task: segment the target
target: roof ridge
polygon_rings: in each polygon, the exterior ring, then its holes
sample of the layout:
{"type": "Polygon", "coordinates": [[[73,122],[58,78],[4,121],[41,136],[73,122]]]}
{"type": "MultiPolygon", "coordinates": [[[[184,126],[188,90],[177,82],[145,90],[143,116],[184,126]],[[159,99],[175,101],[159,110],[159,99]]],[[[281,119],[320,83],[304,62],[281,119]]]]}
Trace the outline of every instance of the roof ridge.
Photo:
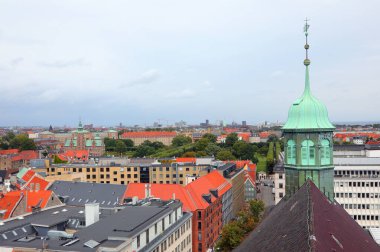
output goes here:
{"type": "Polygon", "coordinates": [[[311,196],[311,190],[310,179],[308,179],[308,181],[306,182],[307,206],[307,216],[308,232],[309,236],[308,239],[309,251],[315,251],[315,244],[316,238],[314,232],[314,223],[313,218],[314,220],[313,208],[313,204],[311,196]]]}

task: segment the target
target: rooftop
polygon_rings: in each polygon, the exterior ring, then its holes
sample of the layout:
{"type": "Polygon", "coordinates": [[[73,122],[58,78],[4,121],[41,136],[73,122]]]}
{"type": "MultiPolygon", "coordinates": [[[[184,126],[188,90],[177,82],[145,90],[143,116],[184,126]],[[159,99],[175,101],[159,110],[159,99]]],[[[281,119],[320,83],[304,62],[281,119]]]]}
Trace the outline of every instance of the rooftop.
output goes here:
{"type": "Polygon", "coordinates": [[[331,203],[319,189],[309,180],[289,199],[283,198],[280,202],[235,251],[249,251],[254,249],[256,251],[349,251],[380,251],[380,247],[375,242],[369,234],[353,220],[349,214],[336,202],[331,203]]]}

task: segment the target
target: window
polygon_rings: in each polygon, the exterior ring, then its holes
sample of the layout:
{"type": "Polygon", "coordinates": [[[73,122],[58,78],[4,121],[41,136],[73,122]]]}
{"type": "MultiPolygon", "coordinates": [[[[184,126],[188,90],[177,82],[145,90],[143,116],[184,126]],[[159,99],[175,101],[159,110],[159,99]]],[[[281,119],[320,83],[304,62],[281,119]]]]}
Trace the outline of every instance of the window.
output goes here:
{"type": "Polygon", "coordinates": [[[330,142],[330,141],[326,139],[323,139],[321,142],[320,154],[321,156],[321,165],[328,165],[332,162],[330,161],[331,159],[330,142]]]}
{"type": "Polygon", "coordinates": [[[296,145],[294,140],[288,140],[287,145],[287,163],[290,164],[296,164],[296,145]]]}
{"type": "Polygon", "coordinates": [[[150,229],[146,230],[146,244],[150,243],[149,242],[149,230],[150,229]]]}
{"type": "Polygon", "coordinates": [[[158,226],[156,222],[154,227],[155,231],[155,234],[157,234],[158,230],[158,226]]]}
{"type": "Polygon", "coordinates": [[[279,188],[283,188],[283,184],[281,183],[279,183],[279,188]]]}
{"type": "Polygon", "coordinates": [[[313,141],[309,140],[305,140],[302,142],[301,149],[301,164],[304,165],[315,165],[315,147],[313,141]]]}
{"type": "Polygon", "coordinates": [[[138,235],[137,238],[137,248],[141,247],[140,246],[140,235],[138,235]]]}

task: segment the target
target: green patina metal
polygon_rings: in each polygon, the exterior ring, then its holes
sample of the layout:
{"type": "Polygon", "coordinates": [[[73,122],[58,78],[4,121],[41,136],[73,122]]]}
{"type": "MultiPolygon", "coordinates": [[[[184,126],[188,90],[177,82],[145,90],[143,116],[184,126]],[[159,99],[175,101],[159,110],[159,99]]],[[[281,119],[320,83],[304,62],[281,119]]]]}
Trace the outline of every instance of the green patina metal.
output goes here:
{"type": "Polygon", "coordinates": [[[305,83],[305,88],[302,96],[293,103],[289,110],[287,123],[281,128],[285,131],[302,131],[307,130],[330,131],[335,129],[328,117],[328,114],[326,106],[311,94],[310,86],[309,73],[309,66],[306,66],[305,83]]]}
{"type": "Polygon", "coordinates": [[[306,22],[305,29],[306,43],[305,47],[306,51],[306,57],[304,64],[306,68],[305,79],[305,88],[302,96],[293,103],[289,111],[287,122],[282,129],[283,131],[285,150],[285,158],[284,163],[286,179],[286,194],[288,198],[292,195],[304,184],[307,179],[311,179],[318,188],[332,201],[334,200],[333,183],[333,178],[334,170],[332,152],[333,154],[333,141],[332,139],[334,127],[329,120],[326,106],[311,94],[309,75],[309,69],[310,61],[308,58],[308,52],[309,46],[307,42],[308,30],[309,26],[306,22]]]}

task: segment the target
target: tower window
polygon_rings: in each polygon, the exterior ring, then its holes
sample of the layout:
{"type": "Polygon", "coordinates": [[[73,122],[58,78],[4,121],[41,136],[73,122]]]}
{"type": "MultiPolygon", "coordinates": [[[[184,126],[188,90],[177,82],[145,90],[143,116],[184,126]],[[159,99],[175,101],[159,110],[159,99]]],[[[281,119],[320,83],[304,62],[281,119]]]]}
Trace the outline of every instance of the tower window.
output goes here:
{"type": "Polygon", "coordinates": [[[321,165],[327,165],[331,164],[331,157],[330,144],[329,140],[325,139],[324,138],[321,142],[321,147],[320,151],[321,159],[321,165]]]}
{"type": "Polygon", "coordinates": [[[302,142],[301,149],[301,164],[304,165],[315,165],[315,147],[313,141],[309,140],[305,140],[302,142]]]}
{"type": "Polygon", "coordinates": [[[287,145],[287,159],[286,159],[288,164],[296,164],[296,148],[295,141],[293,140],[288,140],[287,145]]]}

